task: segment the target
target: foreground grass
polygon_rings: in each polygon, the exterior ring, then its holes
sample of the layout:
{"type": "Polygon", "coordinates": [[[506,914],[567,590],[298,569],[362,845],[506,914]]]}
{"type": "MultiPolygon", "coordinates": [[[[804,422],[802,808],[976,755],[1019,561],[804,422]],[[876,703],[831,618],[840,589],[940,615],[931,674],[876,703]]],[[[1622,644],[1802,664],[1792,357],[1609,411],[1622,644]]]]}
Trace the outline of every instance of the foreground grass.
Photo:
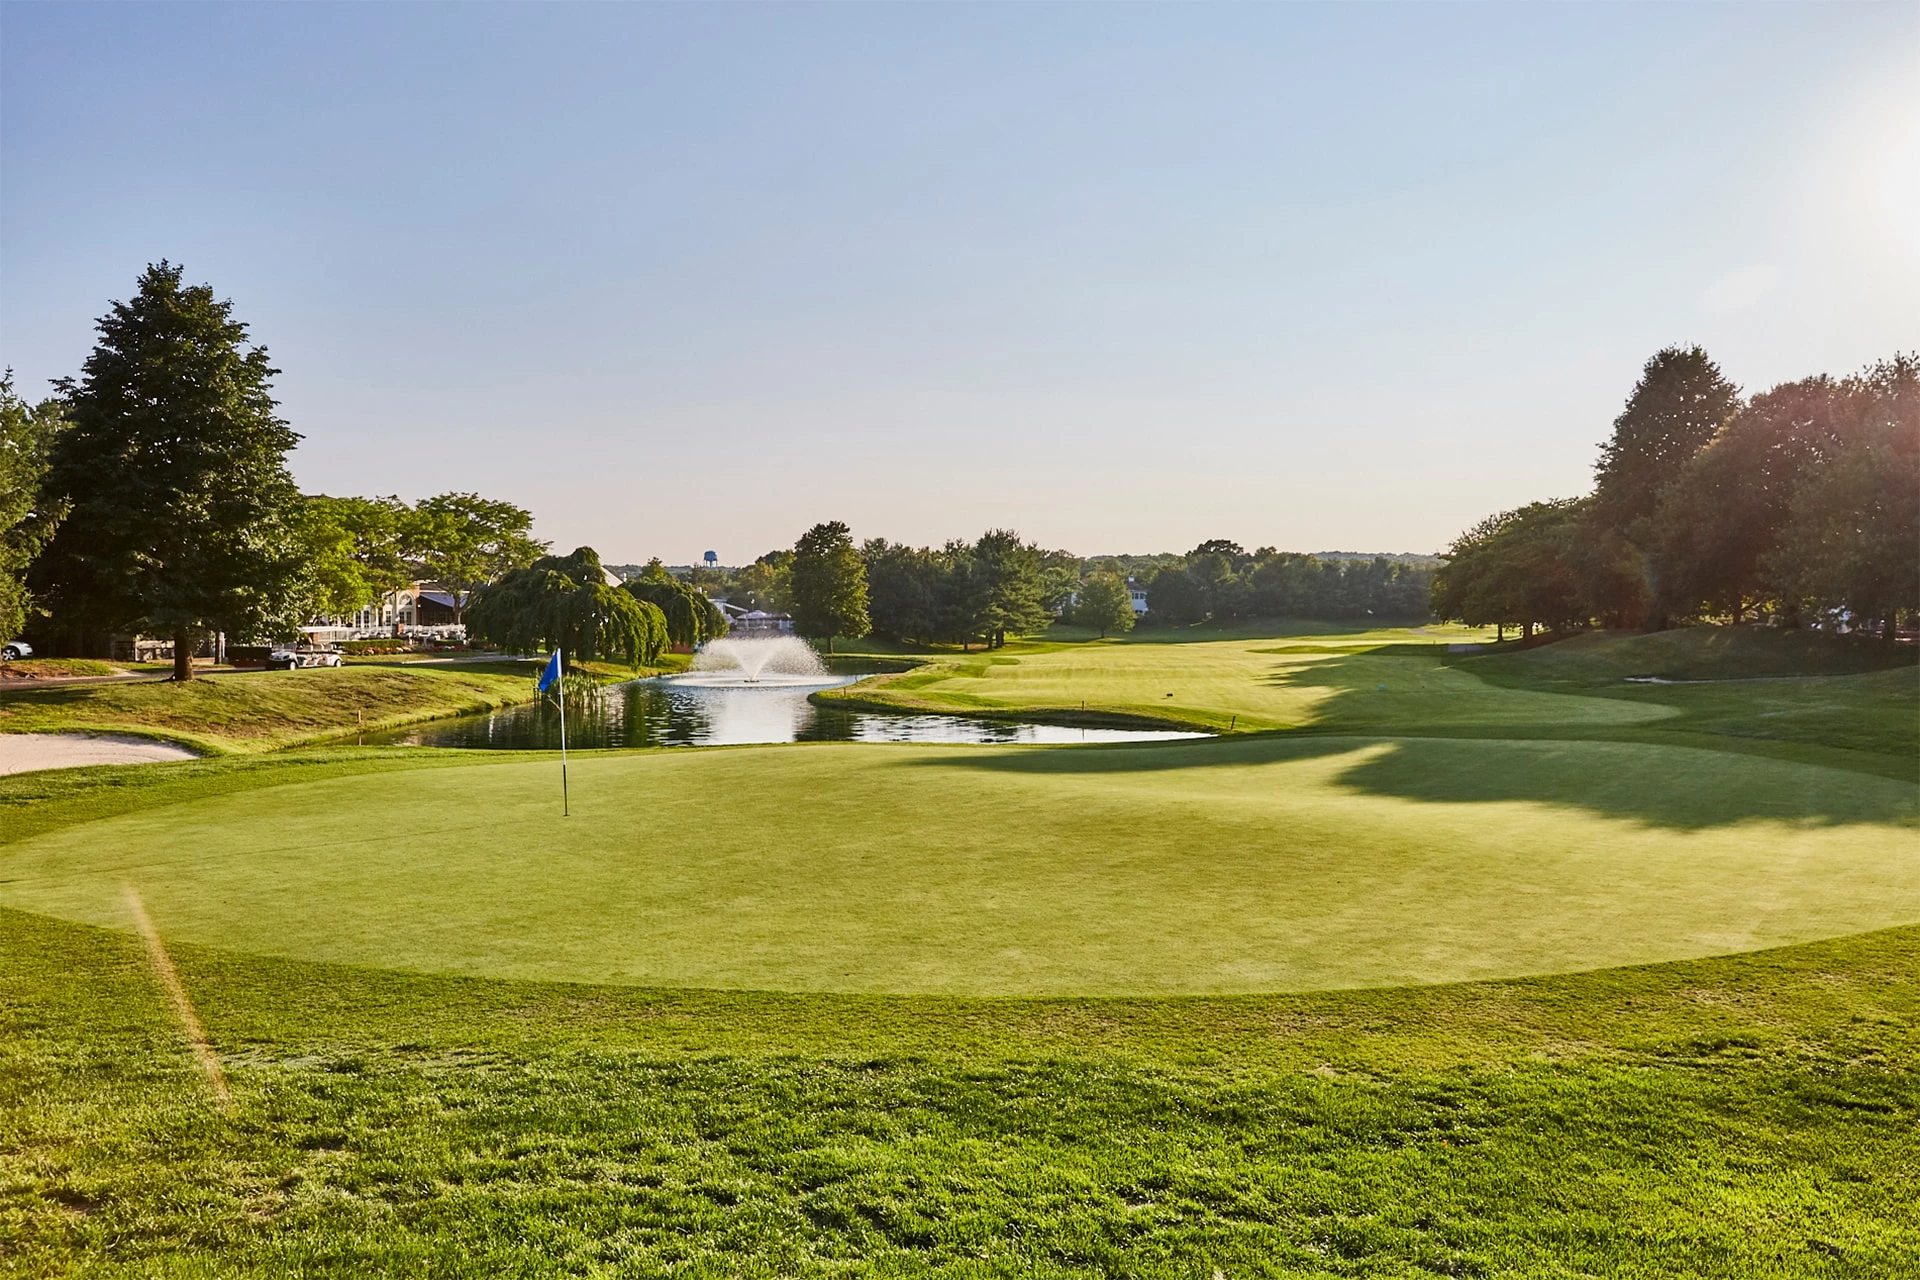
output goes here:
{"type": "Polygon", "coordinates": [[[231,1115],[214,1107],[134,943],[125,936],[0,910],[0,1274],[434,1276],[668,1275],[1893,1276],[1920,1270],[1914,1182],[1920,1171],[1920,929],[1729,959],[1499,984],[1305,996],[1166,1001],[990,1001],[664,992],[415,977],[175,947],[175,958],[234,1089],[231,1115]]]}

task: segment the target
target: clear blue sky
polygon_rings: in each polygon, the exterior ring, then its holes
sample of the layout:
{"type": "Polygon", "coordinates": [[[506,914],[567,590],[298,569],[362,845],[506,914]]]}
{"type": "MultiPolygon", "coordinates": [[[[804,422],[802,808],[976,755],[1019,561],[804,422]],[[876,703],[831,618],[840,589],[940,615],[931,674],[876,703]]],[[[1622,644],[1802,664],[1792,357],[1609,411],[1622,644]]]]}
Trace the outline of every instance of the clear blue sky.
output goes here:
{"type": "Polygon", "coordinates": [[[284,414],[306,437],[293,466],[308,490],[417,496],[458,487],[522,502],[561,549],[588,542],[610,559],[748,559],[825,518],[917,543],[1004,525],[1082,553],[1183,549],[1214,535],[1296,549],[1432,550],[1487,511],[1585,490],[1596,447],[1648,354],[1671,341],[1701,341],[1748,391],[1815,371],[1845,372],[1920,341],[1920,5],[1882,4],[579,6],[6,4],[0,11],[0,353],[30,395],[83,361],[97,316],[163,255],[230,298],[278,363],[284,414]]]}

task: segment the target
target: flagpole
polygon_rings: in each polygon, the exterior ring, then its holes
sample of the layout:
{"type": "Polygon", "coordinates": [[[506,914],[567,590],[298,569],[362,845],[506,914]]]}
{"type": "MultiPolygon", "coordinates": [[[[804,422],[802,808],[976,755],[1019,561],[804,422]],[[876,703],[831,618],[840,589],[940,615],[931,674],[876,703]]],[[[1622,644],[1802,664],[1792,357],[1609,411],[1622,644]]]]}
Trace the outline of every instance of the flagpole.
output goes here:
{"type": "MultiPolygon", "coordinates": [[[[564,674],[558,682],[559,689],[562,767],[563,795],[563,817],[570,816],[570,803],[568,798],[567,775],[567,747],[565,717],[565,697],[564,674]]],[[[564,658],[562,650],[561,665],[564,673],[564,658]]]]}

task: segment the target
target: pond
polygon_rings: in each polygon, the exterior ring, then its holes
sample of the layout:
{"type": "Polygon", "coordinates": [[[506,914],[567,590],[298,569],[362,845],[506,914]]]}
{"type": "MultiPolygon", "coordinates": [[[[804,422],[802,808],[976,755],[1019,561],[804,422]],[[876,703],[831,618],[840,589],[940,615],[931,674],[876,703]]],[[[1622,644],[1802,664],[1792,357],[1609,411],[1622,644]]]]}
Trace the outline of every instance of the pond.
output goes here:
{"type": "MultiPolygon", "coordinates": [[[[1079,743],[1162,740],[1207,736],[1183,731],[1064,727],[937,715],[884,714],[813,705],[807,696],[820,689],[847,685],[862,677],[842,674],[796,684],[707,686],[655,678],[605,686],[583,701],[568,703],[567,744],[574,749],[673,746],[768,744],[813,741],[917,742],[970,744],[1079,743]]],[[[559,712],[550,699],[482,714],[434,721],[356,738],[366,744],[505,749],[559,749],[559,712]]]]}

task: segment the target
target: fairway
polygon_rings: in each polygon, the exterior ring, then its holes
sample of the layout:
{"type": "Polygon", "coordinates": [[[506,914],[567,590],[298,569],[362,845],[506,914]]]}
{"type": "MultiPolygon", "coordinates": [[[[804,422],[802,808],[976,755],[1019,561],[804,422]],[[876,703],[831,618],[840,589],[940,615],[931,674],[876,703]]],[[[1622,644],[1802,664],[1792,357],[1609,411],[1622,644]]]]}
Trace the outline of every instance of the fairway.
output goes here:
{"type": "Polygon", "coordinates": [[[245,791],[71,827],[12,847],[0,904],[125,929],[124,885],[136,887],[168,938],[242,951],[419,971],[681,987],[1000,995],[1204,994],[1390,985],[1555,972],[1749,950],[1920,921],[1920,849],[1912,784],[1867,774],[1714,751],[1634,743],[1317,737],[1076,748],[955,749],[852,745],[608,754],[575,758],[572,818],[559,817],[557,765],[543,760],[370,774],[245,791]]]}
{"type": "Polygon", "coordinates": [[[1399,629],[1322,635],[1170,641],[1155,631],[1128,642],[1024,646],[1016,650],[942,656],[919,669],[819,695],[821,701],[847,701],[916,710],[1017,715],[1093,713],[1160,720],[1218,730],[1251,730],[1317,727],[1393,733],[1409,727],[1458,726],[1495,733],[1503,726],[1550,724],[1560,730],[1618,728],[1650,724],[1675,715],[1673,709],[1565,692],[1496,687],[1443,663],[1449,629],[1435,628],[1435,636],[1399,629]]]}

